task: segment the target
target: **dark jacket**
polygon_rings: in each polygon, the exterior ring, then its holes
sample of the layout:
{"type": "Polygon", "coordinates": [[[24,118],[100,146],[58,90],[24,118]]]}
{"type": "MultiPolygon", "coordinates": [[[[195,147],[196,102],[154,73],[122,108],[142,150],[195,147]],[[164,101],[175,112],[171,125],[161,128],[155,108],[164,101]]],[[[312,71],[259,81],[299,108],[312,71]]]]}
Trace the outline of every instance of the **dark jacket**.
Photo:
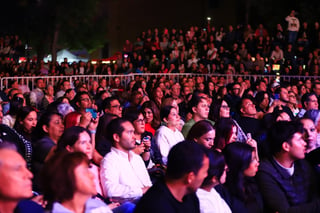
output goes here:
{"type": "Polygon", "coordinates": [[[316,192],[317,189],[313,172],[309,164],[304,160],[297,160],[294,164],[294,172],[292,176],[273,159],[263,161],[260,165],[257,175],[257,179],[264,201],[265,205],[269,212],[306,212],[310,213],[315,212],[320,212],[320,201],[316,192]]]}

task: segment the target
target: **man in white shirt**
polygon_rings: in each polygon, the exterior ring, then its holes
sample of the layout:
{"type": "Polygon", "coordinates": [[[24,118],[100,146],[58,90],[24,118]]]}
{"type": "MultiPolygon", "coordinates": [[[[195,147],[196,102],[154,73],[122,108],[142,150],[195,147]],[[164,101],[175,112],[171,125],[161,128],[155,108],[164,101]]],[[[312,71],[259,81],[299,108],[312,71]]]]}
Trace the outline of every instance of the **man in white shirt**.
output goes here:
{"type": "Polygon", "coordinates": [[[132,151],[135,147],[134,128],[131,122],[125,119],[118,118],[111,121],[107,128],[106,138],[113,142],[111,150],[103,159],[101,163],[100,171],[101,183],[104,195],[114,200],[121,199],[133,199],[141,197],[152,185],[151,181],[144,163],[141,157],[132,151]]]}
{"type": "Polygon", "coordinates": [[[31,91],[30,96],[30,104],[35,107],[39,108],[42,102],[43,96],[44,98],[44,93],[43,91],[45,87],[45,83],[44,83],[43,79],[39,78],[37,79],[36,80],[36,88],[31,91]]]}

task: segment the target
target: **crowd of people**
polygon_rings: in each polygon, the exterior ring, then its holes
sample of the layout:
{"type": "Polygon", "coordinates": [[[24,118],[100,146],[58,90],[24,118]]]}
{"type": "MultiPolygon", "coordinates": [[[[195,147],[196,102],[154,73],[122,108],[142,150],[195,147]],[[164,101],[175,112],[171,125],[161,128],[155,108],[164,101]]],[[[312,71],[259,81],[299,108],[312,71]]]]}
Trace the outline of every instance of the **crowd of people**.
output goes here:
{"type": "MultiPolygon", "coordinates": [[[[87,82],[62,80],[53,85],[41,78],[36,79],[34,88],[13,79],[1,93],[0,112],[0,212],[54,212],[193,212],[320,212],[319,182],[320,120],[320,81],[307,79],[288,82],[262,77],[255,81],[242,77],[232,78],[232,83],[227,84],[224,76],[193,76],[170,79],[165,76],[144,78],[138,75],[124,86],[119,77],[114,77],[111,84],[104,78],[87,82]]],[[[115,71],[116,63],[112,66],[106,65],[107,74],[129,73],[126,64],[135,71],[168,73],[181,72],[209,73],[222,72],[241,73],[264,72],[256,67],[254,62],[269,61],[270,65],[281,62],[270,56],[271,52],[264,52],[266,40],[276,49],[290,46],[296,51],[317,48],[317,40],[310,35],[310,40],[302,42],[295,28],[290,28],[287,39],[270,36],[260,25],[256,32],[229,29],[227,33],[223,34],[223,28],[216,31],[213,26],[204,30],[193,27],[187,32],[165,29],[161,36],[157,30],[143,34],[134,45],[127,42],[120,58],[122,71],[115,71]],[[241,50],[246,51],[245,58],[251,59],[253,70],[247,65],[238,69],[236,64],[239,58],[239,68],[244,64],[236,43],[241,43],[241,50]],[[250,46],[248,40],[262,39],[264,45],[250,46]],[[134,65],[134,57],[140,58],[143,63],[134,65]],[[257,60],[253,61],[250,54],[256,55],[257,60]],[[159,36],[165,41],[159,43],[159,36]]],[[[298,57],[282,60],[280,66],[285,70],[291,66],[289,73],[298,71],[302,67],[302,74],[314,74],[319,60],[317,50],[309,52],[313,59],[308,66],[308,56],[302,62],[298,57]]],[[[286,19],[297,24],[294,11],[286,19]]],[[[61,69],[56,67],[59,74],[67,74],[61,69]]],[[[44,75],[52,74],[37,70],[44,75]]],[[[27,71],[26,75],[38,74],[27,71]]],[[[40,66],[48,65],[40,61],[40,66]]]]}
{"type": "Polygon", "coordinates": [[[18,63],[19,56],[25,55],[18,36],[6,36],[0,38],[0,76],[18,76],[22,74],[26,76],[43,75],[79,75],[102,74],[106,75],[136,73],[219,73],[232,74],[236,73],[245,74],[274,74],[278,72],[288,75],[303,75],[318,76],[319,70],[320,29],[319,22],[311,23],[304,21],[300,23],[295,11],[291,11],[289,15],[275,26],[267,29],[262,23],[255,27],[248,25],[215,26],[209,22],[207,26],[192,26],[188,29],[166,28],[160,31],[157,27],[153,30],[149,29],[137,36],[135,41],[126,40],[121,53],[115,59],[116,63],[103,63],[99,60],[95,63],[79,61],[70,64],[66,60],[60,64],[51,62],[45,63],[43,61],[29,60],[18,63]],[[287,21],[287,31],[285,27],[287,21]]]}

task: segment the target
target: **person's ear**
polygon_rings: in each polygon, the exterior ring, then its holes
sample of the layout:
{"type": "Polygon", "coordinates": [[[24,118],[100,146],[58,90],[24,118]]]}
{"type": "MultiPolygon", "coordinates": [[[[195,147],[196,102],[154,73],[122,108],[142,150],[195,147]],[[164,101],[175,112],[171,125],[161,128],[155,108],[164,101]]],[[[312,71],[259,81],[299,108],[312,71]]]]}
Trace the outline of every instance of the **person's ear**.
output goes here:
{"type": "Polygon", "coordinates": [[[113,140],[117,143],[119,143],[120,139],[120,136],[118,134],[114,133],[113,136],[113,140]]]}
{"type": "Polygon", "coordinates": [[[47,125],[43,125],[42,128],[44,132],[48,133],[48,126],[47,125]]]}
{"type": "Polygon", "coordinates": [[[282,149],[287,152],[291,151],[290,150],[291,145],[287,142],[284,142],[282,145],[282,149]]]}
{"type": "Polygon", "coordinates": [[[192,107],[192,112],[195,113],[197,112],[197,108],[195,107],[196,106],[192,107]]]}
{"type": "Polygon", "coordinates": [[[69,145],[67,145],[66,148],[67,151],[72,152],[75,150],[69,145]]]}
{"type": "Polygon", "coordinates": [[[220,183],[216,176],[213,176],[211,180],[214,185],[216,185],[220,183]]]}
{"type": "Polygon", "coordinates": [[[194,172],[189,172],[186,177],[186,180],[187,184],[191,184],[194,180],[195,179],[195,175],[194,172]]]}

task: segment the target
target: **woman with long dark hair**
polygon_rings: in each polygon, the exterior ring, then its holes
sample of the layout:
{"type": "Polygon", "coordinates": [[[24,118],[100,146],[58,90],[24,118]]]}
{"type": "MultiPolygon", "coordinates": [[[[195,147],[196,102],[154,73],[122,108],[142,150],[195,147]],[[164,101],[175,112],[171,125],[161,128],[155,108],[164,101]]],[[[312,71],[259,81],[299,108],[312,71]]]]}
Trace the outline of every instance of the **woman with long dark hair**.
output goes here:
{"type": "Polygon", "coordinates": [[[226,174],[227,168],[224,157],[222,153],[215,150],[211,150],[208,152],[209,164],[208,175],[204,180],[200,188],[196,192],[199,199],[200,207],[200,213],[232,213],[228,205],[223,198],[219,195],[215,188],[221,184],[224,184],[226,180],[226,174]]]}
{"type": "Polygon", "coordinates": [[[255,181],[254,177],[258,170],[259,163],[256,152],[255,148],[245,143],[240,143],[236,142],[227,145],[223,151],[228,168],[226,182],[222,191],[221,192],[222,197],[226,200],[230,207],[233,213],[244,213],[263,212],[263,205],[262,198],[255,181]]]}

